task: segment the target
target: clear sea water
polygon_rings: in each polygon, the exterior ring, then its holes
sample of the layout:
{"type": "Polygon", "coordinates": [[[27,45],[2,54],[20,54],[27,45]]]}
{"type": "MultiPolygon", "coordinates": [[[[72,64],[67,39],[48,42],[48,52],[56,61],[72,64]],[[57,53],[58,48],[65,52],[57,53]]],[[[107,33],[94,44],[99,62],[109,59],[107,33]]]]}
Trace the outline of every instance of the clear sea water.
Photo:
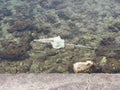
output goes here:
{"type": "Polygon", "coordinates": [[[74,73],[73,68],[73,64],[77,62],[81,62],[92,61],[94,64],[94,66],[88,70],[84,70],[81,72],[100,73],[120,73],[120,0],[0,0],[0,73],[74,73]],[[54,38],[61,36],[55,40],[54,38]],[[34,41],[39,40],[41,41],[34,41]]]}

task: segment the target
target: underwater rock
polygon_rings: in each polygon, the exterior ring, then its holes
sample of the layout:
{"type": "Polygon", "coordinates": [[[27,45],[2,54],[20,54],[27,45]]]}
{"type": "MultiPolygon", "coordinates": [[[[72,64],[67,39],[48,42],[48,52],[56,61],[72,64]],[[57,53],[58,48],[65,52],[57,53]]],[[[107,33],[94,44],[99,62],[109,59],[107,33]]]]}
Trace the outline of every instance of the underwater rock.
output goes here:
{"type": "Polygon", "coordinates": [[[30,68],[30,72],[33,73],[39,73],[43,71],[43,67],[40,67],[43,65],[39,62],[33,62],[33,63],[30,68]]]}
{"type": "Polygon", "coordinates": [[[46,19],[45,21],[50,23],[53,24],[51,23],[56,23],[56,18],[52,15],[45,15],[46,19]]]}
{"type": "Polygon", "coordinates": [[[5,13],[2,15],[7,16],[11,16],[12,14],[12,12],[10,10],[6,9],[3,11],[5,13]]]}
{"type": "Polygon", "coordinates": [[[107,58],[105,56],[101,59],[100,64],[101,65],[105,65],[107,62],[107,58]]]}
{"type": "Polygon", "coordinates": [[[12,33],[12,35],[16,36],[16,34],[18,34],[17,36],[19,36],[20,41],[17,42],[13,40],[2,40],[1,43],[2,49],[0,51],[0,57],[1,59],[12,60],[22,60],[29,57],[29,54],[28,56],[27,51],[31,49],[31,47],[30,43],[33,39],[32,35],[32,31],[30,30],[33,30],[33,25],[32,20],[28,20],[22,21],[18,20],[20,21],[15,21],[10,27],[7,31],[10,33],[12,33]]]}
{"type": "Polygon", "coordinates": [[[3,59],[7,59],[11,60],[12,58],[12,60],[15,59],[13,60],[23,59],[29,56],[26,55],[26,50],[23,49],[25,48],[9,48],[8,46],[8,48],[1,51],[0,52],[0,58],[3,59]]]}
{"type": "Polygon", "coordinates": [[[95,51],[96,55],[99,56],[103,56],[110,57],[119,58],[119,54],[120,50],[119,44],[116,42],[115,38],[114,38],[108,37],[110,38],[103,38],[103,41],[102,39],[98,47],[95,51]]]}
{"type": "Polygon", "coordinates": [[[109,37],[107,38],[103,38],[103,39],[100,43],[101,46],[107,46],[108,48],[108,45],[110,49],[112,46],[112,48],[117,45],[116,40],[115,42],[115,38],[109,37]]]}
{"type": "Polygon", "coordinates": [[[11,16],[12,14],[12,12],[6,8],[2,8],[1,10],[0,8],[0,16],[4,17],[7,16],[11,16]]]}
{"type": "Polygon", "coordinates": [[[108,31],[111,32],[116,32],[116,33],[120,31],[120,23],[118,23],[120,22],[116,23],[108,27],[108,31]]]}
{"type": "Polygon", "coordinates": [[[16,31],[20,32],[28,30],[29,32],[29,30],[33,30],[33,24],[32,20],[28,19],[29,20],[21,21],[19,20],[14,22],[14,24],[10,26],[10,27],[7,31],[10,33],[16,32],[16,31]]]}
{"type": "Polygon", "coordinates": [[[50,33],[51,31],[51,26],[48,24],[41,24],[43,25],[39,25],[39,29],[36,30],[37,33],[41,33],[45,34],[45,35],[50,33]]]}
{"type": "Polygon", "coordinates": [[[85,72],[89,71],[92,66],[94,66],[94,62],[92,61],[88,61],[84,62],[77,62],[73,64],[73,69],[75,73],[81,72],[85,72]]]}
{"type": "Polygon", "coordinates": [[[64,11],[58,11],[57,13],[59,17],[60,18],[65,20],[69,20],[70,19],[70,15],[64,11]]]}
{"type": "Polygon", "coordinates": [[[27,54],[27,51],[31,49],[30,40],[31,42],[31,36],[30,38],[29,34],[27,34],[25,35],[21,38],[19,45],[18,43],[14,41],[6,40],[1,41],[2,49],[1,51],[0,49],[0,57],[1,59],[14,60],[19,60],[24,59],[30,56],[27,54]]]}
{"type": "Polygon", "coordinates": [[[62,4],[64,0],[41,0],[40,3],[40,4],[43,8],[50,9],[56,8],[58,5],[62,4]]]}
{"type": "Polygon", "coordinates": [[[96,62],[95,67],[93,71],[95,73],[119,73],[120,71],[120,59],[108,58],[104,56],[102,57],[96,57],[94,60],[95,64],[96,62]]]}
{"type": "Polygon", "coordinates": [[[13,23],[11,23],[9,29],[7,29],[8,33],[12,33],[13,36],[18,37],[19,37],[19,41],[15,41],[15,38],[14,40],[10,40],[6,39],[8,40],[4,39],[0,41],[2,42],[0,43],[2,47],[1,48],[0,53],[0,57],[1,59],[12,60],[22,60],[29,57],[28,53],[27,55],[27,50],[28,52],[31,48],[30,42],[33,40],[33,35],[32,37],[33,30],[34,26],[33,28],[33,24],[32,20],[28,19],[26,20],[20,20],[16,21],[13,23]]]}

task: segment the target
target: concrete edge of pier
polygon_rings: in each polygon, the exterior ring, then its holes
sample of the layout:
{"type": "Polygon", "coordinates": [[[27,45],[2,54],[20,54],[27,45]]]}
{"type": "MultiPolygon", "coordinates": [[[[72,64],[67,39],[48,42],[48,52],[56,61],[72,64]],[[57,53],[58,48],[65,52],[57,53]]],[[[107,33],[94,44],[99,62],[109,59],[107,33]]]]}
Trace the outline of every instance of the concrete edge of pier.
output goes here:
{"type": "Polygon", "coordinates": [[[105,73],[99,74],[85,74],[81,73],[77,74],[56,74],[58,73],[50,74],[26,74],[22,73],[24,74],[0,74],[0,90],[120,90],[120,74],[109,74],[105,73]]]}

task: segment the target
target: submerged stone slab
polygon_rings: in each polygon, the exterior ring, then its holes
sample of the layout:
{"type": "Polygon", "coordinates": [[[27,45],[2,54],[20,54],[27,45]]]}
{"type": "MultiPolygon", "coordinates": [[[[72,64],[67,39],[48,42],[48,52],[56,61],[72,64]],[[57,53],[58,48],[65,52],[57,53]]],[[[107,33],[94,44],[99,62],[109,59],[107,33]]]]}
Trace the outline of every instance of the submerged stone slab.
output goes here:
{"type": "Polygon", "coordinates": [[[120,74],[1,74],[0,77],[0,90],[119,90],[120,86],[120,74]]]}

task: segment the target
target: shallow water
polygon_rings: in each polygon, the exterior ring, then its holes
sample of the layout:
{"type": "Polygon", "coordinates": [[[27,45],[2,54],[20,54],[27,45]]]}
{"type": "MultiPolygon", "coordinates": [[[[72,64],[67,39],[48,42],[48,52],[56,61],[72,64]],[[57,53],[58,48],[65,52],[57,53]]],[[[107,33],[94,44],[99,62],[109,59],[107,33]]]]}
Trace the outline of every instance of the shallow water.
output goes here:
{"type": "Polygon", "coordinates": [[[0,3],[0,73],[28,73],[26,72],[39,73],[43,72],[50,73],[69,73],[73,72],[72,66],[76,62],[84,62],[88,60],[92,61],[95,63],[94,67],[89,70],[82,72],[96,72],[119,73],[120,71],[120,32],[120,4],[119,0],[61,0],[1,0],[0,3]],[[36,42],[33,40],[38,39],[53,38],[59,36],[64,40],[66,44],[70,44],[63,48],[57,49],[53,48],[51,44],[49,43],[36,42]],[[80,45],[82,47],[76,47],[80,45]],[[89,46],[91,48],[85,48],[89,46]]]}

